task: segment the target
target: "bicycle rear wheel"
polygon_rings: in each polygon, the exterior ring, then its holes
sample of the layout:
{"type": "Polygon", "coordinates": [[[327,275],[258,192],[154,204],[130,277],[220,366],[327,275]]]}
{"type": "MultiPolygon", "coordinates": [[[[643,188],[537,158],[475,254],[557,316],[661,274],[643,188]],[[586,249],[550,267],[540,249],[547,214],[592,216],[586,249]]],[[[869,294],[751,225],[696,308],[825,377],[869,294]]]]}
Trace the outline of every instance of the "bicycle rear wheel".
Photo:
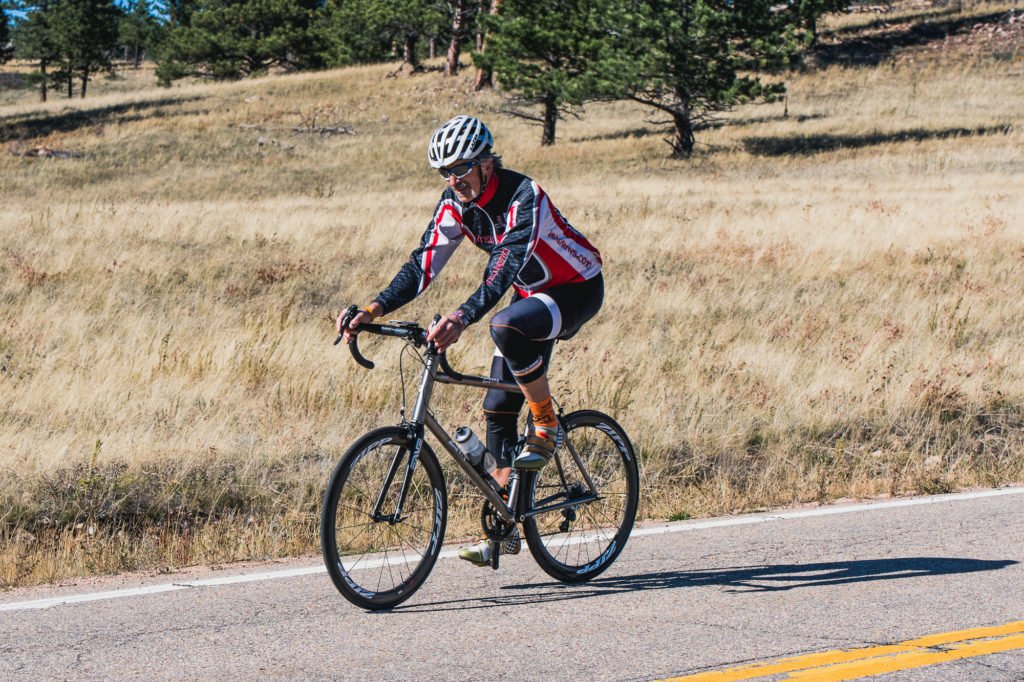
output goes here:
{"type": "Polygon", "coordinates": [[[586,499],[591,495],[589,485],[571,453],[576,453],[597,489],[598,499],[529,517],[524,524],[524,534],[532,555],[547,574],[562,582],[580,582],[594,578],[608,568],[622,550],[634,523],[639,497],[639,475],[633,448],[625,432],[611,417],[596,411],[582,410],[565,416],[565,442],[556,453],[556,459],[537,472],[527,472],[523,482],[529,509],[586,499]]]}
{"type": "Polygon", "coordinates": [[[446,496],[445,483],[437,459],[426,443],[422,444],[417,465],[409,482],[407,495],[400,517],[394,516],[401,489],[406,479],[411,443],[405,430],[397,427],[386,427],[369,432],[349,448],[336,467],[324,495],[321,519],[321,546],[328,573],[339,592],[355,605],[372,610],[390,608],[406,600],[422,585],[436,561],[443,541],[446,522],[446,496]]]}

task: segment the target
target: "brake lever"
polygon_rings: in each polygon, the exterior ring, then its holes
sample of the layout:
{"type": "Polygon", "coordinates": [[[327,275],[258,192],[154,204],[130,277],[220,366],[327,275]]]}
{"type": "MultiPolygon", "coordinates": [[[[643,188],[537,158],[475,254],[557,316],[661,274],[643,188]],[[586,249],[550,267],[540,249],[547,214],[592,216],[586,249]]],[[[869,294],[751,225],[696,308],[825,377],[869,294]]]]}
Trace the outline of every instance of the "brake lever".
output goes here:
{"type": "MultiPolygon", "coordinates": [[[[427,344],[427,354],[437,354],[436,346],[433,340],[429,340],[427,344]]],[[[441,314],[436,314],[434,317],[433,323],[430,330],[431,331],[433,330],[442,318],[441,314]]]]}
{"type": "Polygon", "coordinates": [[[342,318],[340,326],[342,330],[333,342],[333,345],[338,345],[344,337],[344,331],[347,327],[349,323],[356,313],[358,308],[353,304],[347,308],[345,313],[342,318]]]}
{"type": "MultiPolygon", "coordinates": [[[[375,364],[363,356],[359,350],[358,345],[358,335],[354,334],[348,344],[350,352],[357,363],[367,369],[374,370],[375,364]]],[[[342,330],[346,329],[350,321],[359,311],[356,305],[350,305],[342,319],[342,330]]],[[[334,340],[334,345],[338,345],[344,337],[344,331],[334,340]]]]}

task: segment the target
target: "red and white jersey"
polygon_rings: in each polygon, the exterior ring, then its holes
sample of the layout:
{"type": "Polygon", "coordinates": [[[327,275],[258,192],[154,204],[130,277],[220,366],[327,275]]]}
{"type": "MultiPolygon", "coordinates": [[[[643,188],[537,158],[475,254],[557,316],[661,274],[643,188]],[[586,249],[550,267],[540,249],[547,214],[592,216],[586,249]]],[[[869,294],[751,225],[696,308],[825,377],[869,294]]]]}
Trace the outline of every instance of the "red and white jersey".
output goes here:
{"type": "Polygon", "coordinates": [[[376,297],[386,313],[399,308],[425,290],[441,271],[458,245],[466,238],[490,255],[482,283],[460,308],[468,323],[478,320],[497,304],[503,294],[512,286],[521,296],[529,296],[557,286],[589,280],[601,272],[602,261],[599,251],[562,216],[545,192],[531,179],[514,171],[498,168],[476,201],[466,204],[459,201],[450,187],[445,190],[419,245],[388,287],[376,297]]]}

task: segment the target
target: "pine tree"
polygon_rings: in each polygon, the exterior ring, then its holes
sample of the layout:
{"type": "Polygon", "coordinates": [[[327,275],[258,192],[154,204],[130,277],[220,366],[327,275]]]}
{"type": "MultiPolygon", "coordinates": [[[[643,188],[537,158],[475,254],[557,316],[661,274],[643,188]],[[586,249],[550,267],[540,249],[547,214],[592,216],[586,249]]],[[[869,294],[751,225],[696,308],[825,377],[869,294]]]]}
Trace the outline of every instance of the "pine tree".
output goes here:
{"type": "Polygon", "coordinates": [[[510,113],[542,124],[542,146],[555,144],[557,121],[567,114],[577,114],[585,102],[606,97],[608,90],[603,78],[604,71],[596,67],[611,57],[611,50],[617,40],[613,30],[618,14],[618,3],[608,0],[554,0],[542,3],[529,0],[502,0],[498,14],[486,18],[488,30],[487,51],[474,54],[474,60],[481,69],[493,69],[502,87],[512,92],[510,113]],[[540,106],[539,115],[523,110],[522,106],[540,106]]]}
{"type": "Polygon", "coordinates": [[[151,53],[159,33],[160,26],[154,14],[148,0],[135,0],[126,6],[126,12],[120,17],[118,29],[119,36],[118,40],[120,44],[130,49],[132,54],[133,68],[138,69],[143,56],[151,53]]]}
{"type": "Polygon", "coordinates": [[[69,99],[73,93],[73,81],[77,78],[80,83],[80,96],[85,99],[89,80],[98,70],[111,69],[110,54],[116,46],[119,11],[112,0],[59,0],[51,11],[50,30],[57,58],[55,77],[65,80],[69,99]]]}
{"type": "Polygon", "coordinates": [[[329,0],[332,63],[339,64],[385,61],[397,54],[412,71],[420,70],[420,39],[436,37],[450,29],[451,18],[447,13],[446,3],[435,0],[329,0]]]}
{"type": "Polygon", "coordinates": [[[157,74],[161,83],[168,84],[175,79],[191,76],[227,80],[265,73],[272,67],[294,70],[319,67],[323,62],[323,45],[318,22],[321,3],[317,0],[199,0],[194,7],[187,25],[179,25],[170,31],[159,56],[157,74]]]}
{"type": "Polygon", "coordinates": [[[41,101],[46,102],[48,98],[48,86],[52,77],[50,67],[59,59],[51,26],[56,0],[23,0],[13,5],[13,8],[22,13],[23,17],[14,28],[12,38],[16,56],[20,59],[38,62],[37,80],[39,84],[41,101]]]}
{"type": "Polygon", "coordinates": [[[368,0],[327,0],[326,34],[328,38],[327,53],[328,64],[335,66],[343,66],[352,64],[385,61],[392,52],[392,46],[389,41],[385,40],[367,25],[368,0]]]}
{"type": "Polygon", "coordinates": [[[191,25],[191,19],[197,4],[197,0],[157,0],[156,7],[158,13],[165,17],[167,26],[171,28],[182,27],[186,27],[191,25]]]}
{"type": "Polygon", "coordinates": [[[621,87],[620,94],[669,115],[675,128],[671,144],[673,157],[689,157],[693,150],[696,132],[715,120],[716,115],[743,103],[780,97],[784,91],[783,83],[764,83],[758,74],[789,64],[801,47],[791,13],[779,10],[776,0],[749,0],[740,4],[727,0],[638,0],[623,24],[623,48],[614,62],[614,78],[621,87]]]}
{"type": "Polygon", "coordinates": [[[8,17],[2,6],[0,6],[0,64],[6,62],[13,54],[13,47],[11,44],[11,37],[8,17]]]}

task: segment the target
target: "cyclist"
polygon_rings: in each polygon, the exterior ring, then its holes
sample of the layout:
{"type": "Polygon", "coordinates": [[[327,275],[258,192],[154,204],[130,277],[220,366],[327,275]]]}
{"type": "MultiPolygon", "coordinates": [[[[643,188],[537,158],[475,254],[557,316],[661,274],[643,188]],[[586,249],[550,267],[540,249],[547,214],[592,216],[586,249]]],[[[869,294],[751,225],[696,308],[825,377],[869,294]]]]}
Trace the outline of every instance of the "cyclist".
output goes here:
{"type": "MultiPolygon", "coordinates": [[[[493,136],[477,117],[460,115],[444,123],[433,134],[428,145],[428,162],[448,182],[419,245],[388,286],[343,329],[341,316],[337,327],[349,342],[361,324],[396,310],[423,292],[435,279],[464,238],[490,255],[480,287],[461,305],[431,328],[428,337],[441,353],[457,341],[465,329],[491,310],[510,287],[514,290],[511,304],[490,318],[490,333],[497,349],[491,365],[491,377],[519,384],[522,394],[490,389],[485,398],[486,444],[499,465],[492,475],[501,487],[506,485],[513,468],[540,470],[552,456],[559,434],[546,373],[555,339],[568,339],[598,312],[604,293],[601,255],[557,210],[545,192],[530,178],[503,167],[501,157],[493,152],[493,136]],[[519,455],[511,463],[510,456],[517,439],[517,422],[524,400],[529,404],[533,426],[519,455]]],[[[486,541],[460,552],[461,557],[482,566],[491,561],[490,546],[486,541]]],[[[499,550],[505,553],[519,552],[518,530],[499,550]]]]}

